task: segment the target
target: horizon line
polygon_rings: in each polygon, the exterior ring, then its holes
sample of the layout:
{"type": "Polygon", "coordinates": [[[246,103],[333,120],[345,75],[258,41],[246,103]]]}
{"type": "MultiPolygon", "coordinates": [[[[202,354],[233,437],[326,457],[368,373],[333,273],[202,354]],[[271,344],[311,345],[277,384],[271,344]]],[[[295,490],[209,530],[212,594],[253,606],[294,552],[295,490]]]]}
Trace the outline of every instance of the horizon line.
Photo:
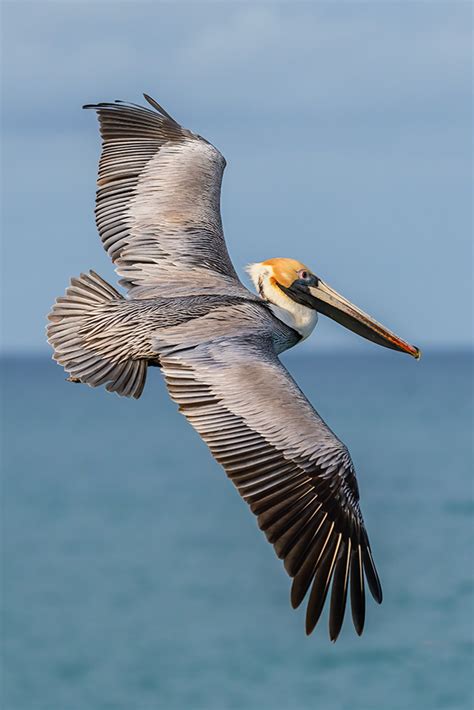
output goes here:
{"type": "MultiPolygon", "coordinates": [[[[346,355],[376,357],[382,354],[385,348],[381,348],[366,350],[359,346],[320,345],[317,347],[301,349],[291,348],[287,351],[300,357],[318,355],[346,355]]],[[[37,348],[20,348],[8,347],[6,348],[0,348],[0,360],[9,359],[17,357],[21,358],[52,359],[52,352],[45,347],[37,348]]],[[[474,343],[445,344],[441,343],[435,343],[431,345],[427,344],[421,348],[422,352],[422,357],[431,354],[450,354],[459,353],[474,354],[474,343]]]]}

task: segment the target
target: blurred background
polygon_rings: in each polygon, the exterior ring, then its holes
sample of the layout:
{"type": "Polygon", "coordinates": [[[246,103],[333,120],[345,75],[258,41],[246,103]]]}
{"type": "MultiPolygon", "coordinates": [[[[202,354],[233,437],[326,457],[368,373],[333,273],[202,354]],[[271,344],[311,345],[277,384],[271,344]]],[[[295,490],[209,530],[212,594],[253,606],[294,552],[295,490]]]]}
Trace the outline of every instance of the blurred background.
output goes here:
{"type": "Polygon", "coordinates": [[[469,708],[472,703],[472,443],[472,5],[468,2],[116,3],[104,2],[2,2],[2,275],[3,651],[3,706],[9,710],[137,708],[224,710],[234,708],[390,710],[469,708]],[[81,104],[120,98],[140,103],[143,90],[155,97],[179,122],[212,141],[227,158],[221,207],[229,250],[241,277],[246,263],[280,255],[300,259],[344,295],[425,352],[421,362],[376,347],[322,317],[313,337],[283,360],[314,405],[350,449],[358,472],[363,508],[386,597],[381,608],[369,602],[365,635],[357,639],[348,618],[336,646],[328,642],[324,618],[311,638],[304,636],[304,614],[289,609],[289,579],[230,483],[171,402],[158,372],[151,373],[144,395],[137,403],[64,382],[64,373],[52,363],[44,335],[45,316],[72,276],[91,267],[114,284],[114,272],[96,234],[93,213],[99,141],[95,115],[81,110],[81,104]]]}

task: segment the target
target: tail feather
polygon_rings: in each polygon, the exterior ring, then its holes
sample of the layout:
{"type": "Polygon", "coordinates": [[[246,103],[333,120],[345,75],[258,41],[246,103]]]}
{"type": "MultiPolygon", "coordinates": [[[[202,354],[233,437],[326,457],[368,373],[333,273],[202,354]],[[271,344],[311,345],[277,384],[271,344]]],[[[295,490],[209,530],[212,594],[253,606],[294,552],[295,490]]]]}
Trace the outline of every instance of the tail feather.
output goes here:
{"type": "Polygon", "coordinates": [[[90,272],[72,280],[64,296],[58,298],[48,317],[49,323],[47,330],[48,341],[54,349],[53,358],[64,367],[69,376],[70,381],[85,383],[93,387],[104,385],[108,391],[116,392],[120,395],[137,398],[141,395],[145,384],[147,369],[147,359],[138,357],[131,352],[131,342],[133,335],[130,325],[124,324],[123,314],[126,302],[121,294],[94,272],[90,272]]]}

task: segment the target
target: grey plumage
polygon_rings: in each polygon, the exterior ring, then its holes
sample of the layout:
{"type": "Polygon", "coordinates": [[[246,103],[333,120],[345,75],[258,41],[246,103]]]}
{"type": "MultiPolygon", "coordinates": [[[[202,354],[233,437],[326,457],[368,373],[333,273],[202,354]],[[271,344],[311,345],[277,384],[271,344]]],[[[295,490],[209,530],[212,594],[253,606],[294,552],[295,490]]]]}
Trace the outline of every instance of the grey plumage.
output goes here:
{"type": "Polygon", "coordinates": [[[334,641],[341,630],[349,587],[355,629],[362,633],[365,615],[364,574],[377,603],[383,599],[359,505],[359,496],[353,464],[346,448],[321,419],[278,359],[278,354],[297,343],[301,336],[276,316],[271,304],[251,293],[239,281],[227,251],[222,230],[219,202],[224,159],[210,143],[180,126],[155,101],[146,97],[155,110],[122,103],[91,105],[98,113],[103,144],[99,168],[96,214],[98,232],[129,295],[125,298],[93,272],[72,280],[64,297],[57,299],[49,316],[48,336],[55,358],[73,379],[127,396],[140,397],[149,363],[161,366],[171,397],[208,446],[258,520],[259,525],[292,578],[291,603],[296,608],[310,590],[306,621],[307,634],[315,627],[330,589],[330,636],[334,641]]]}
{"type": "Polygon", "coordinates": [[[178,124],[159,107],[159,112],[122,103],[104,104],[85,107],[97,109],[103,142],[99,168],[96,213],[96,222],[103,244],[114,262],[121,281],[133,298],[194,293],[235,293],[239,282],[225,245],[220,214],[220,190],[225,161],[222,155],[209,143],[178,124]]]}
{"type": "Polygon", "coordinates": [[[139,398],[145,384],[147,361],[153,352],[134,347],[136,335],[131,332],[130,321],[126,319],[127,303],[119,293],[92,271],[71,280],[71,284],[64,297],[58,298],[49,316],[48,339],[54,350],[54,359],[66,369],[72,381],[82,381],[94,386],[105,385],[107,390],[116,392],[121,395],[139,398]]]}
{"type": "MultiPolygon", "coordinates": [[[[266,334],[261,330],[253,335],[216,338],[211,342],[162,357],[161,362],[170,393],[190,422],[206,442],[256,516],[259,524],[293,578],[292,603],[295,607],[300,604],[312,583],[306,626],[308,634],[312,631],[320,615],[337,559],[343,559],[344,573],[338,572],[333,585],[333,601],[330,619],[332,638],[336,638],[341,627],[347,587],[348,557],[352,549],[369,548],[359,504],[359,496],[352,462],[347,450],[320,418],[277,358],[270,323],[266,334]]],[[[372,590],[377,602],[382,600],[380,584],[370,558],[361,555],[351,561],[359,575],[353,577],[353,584],[363,585],[364,571],[377,581],[372,590]]],[[[357,630],[361,634],[363,626],[363,591],[359,590],[353,597],[353,614],[358,623],[357,630]]]]}

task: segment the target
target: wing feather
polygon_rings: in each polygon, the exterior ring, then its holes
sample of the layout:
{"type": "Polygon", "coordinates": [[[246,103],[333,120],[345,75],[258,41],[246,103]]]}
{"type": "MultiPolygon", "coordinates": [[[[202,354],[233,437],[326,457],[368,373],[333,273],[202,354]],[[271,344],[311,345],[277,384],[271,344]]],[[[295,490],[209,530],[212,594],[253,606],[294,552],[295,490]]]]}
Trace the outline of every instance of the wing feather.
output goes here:
{"type": "Polygon", "coordinates": [[[329,618],[330,639],[336,640],[343,622],[347,593],[350,586],[352,614],[357,633],[362,633],[365,616],[364,572],[374,599],[380,603],[382,593],[359,506],[359,495],[352,462],[346,448],[322,421],[279,361],[270,344],[251,337],[244,342],[224,339],[160,357],[170,395],[207,444],[257,518],[258,523],[292,578],[291,601],[293,608],[300,605],[310,589],[306,618],[306,632],[311,633],[318,622],[332,582],[329,618]]]}
{"type": "Polygon", "coordinates": [[[329,633],[332,641],[336,640],[341,630],[345,612],[350,566],[351,541],[350,536],[347,542],[341,548],[337,562],[334,571],[331,595],[330,610],[330,620],[329,633]]]}
{"type": "Polygon", "coordinates": [[[330,542],[321,562],[316,569],[307,608],[306,621],[306,633],[309,635],[314,629],[320,617],[328,592],[336,560],[341,543],[342,535],[340,532],[338,535],[331,534],[330,542]]]}
{"type": "Polygon", "coordinates": [[[361,635],[363,631],[365,620],[365,596],[364,579],[362,561],[362,554],[360,545],[359,545],[352,551],[351,556],[350,588],[351,592],[351,606],[353,622],[357,633],[361,635]]]}
{"type": "Polygon", "coordinates": [[[237,277],[225,244],[220,215],[220,190],[225,161],[220,152],[204,139],[179,125],[156,101],[145,95],[153,110],[124,102],[104,103],[84,106],[97,111],[102,139],[102,152],[99,164],[98,187],[96,201],[96,223],[103,245],[114,262],[122,283],[135,298],[198,293],[248,293],[237,277]]]}

